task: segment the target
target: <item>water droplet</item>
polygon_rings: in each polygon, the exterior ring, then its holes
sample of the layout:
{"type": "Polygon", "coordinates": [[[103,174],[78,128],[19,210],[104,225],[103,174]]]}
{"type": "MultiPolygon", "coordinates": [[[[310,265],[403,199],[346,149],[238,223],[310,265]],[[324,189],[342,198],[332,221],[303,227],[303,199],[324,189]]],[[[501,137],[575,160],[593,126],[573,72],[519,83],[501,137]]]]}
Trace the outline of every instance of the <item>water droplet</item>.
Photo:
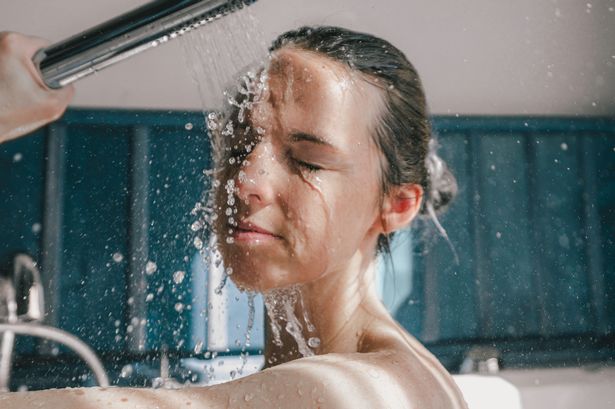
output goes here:
{"type": "Polygon", "coordinates": [[[179,313],[183,312],[183,311],[185,307],[183,303],[177,302],[174,307],[177,312],[179,313]]]}
{"type": "Polygon", "coordinates": [[[183,271],[179,270],[181,271],[176,271],[173,275],[173,280],[175,284],[180,284],[182,283],[184,279],[186,274],[185,271],[183,271]]]}
{"type": "Polygon", "coordinates": [[[156,263],[152,261],[148,261],[146,264],[145,271],[147,275],[151,275],[157,271],[157,267],[156,263]]]}
{"type": "Polygon", "coordinates": [[[123,254],[119,252],[115,252],[112,256],[114,262],[118,263],[122,262],[124,258],[123,254]]]}
{"type": "Polygon", "coordinates": [[[189,131],[193,129],[193,124],[189,122],[185,124],[185,129],[189,131]]]}
{"type": "Polygon", "coordinates": [[[13,162],[15,163],[20,162],[23,158],[23,157],[22,153],[15,153],[13,157],[13,162]]]}
{"type": "Polygon", "coordinates": [[[165,382],[163,378],[159,377],[157,377],[153,379],[152,384],[152,388],[154,389],[158,389],[162,387],[163,387],[165,382]]]}
{"type": "Polygon", "coordinates": [[[202,350],[203,346],[203,342],[202,340],[198,340],[196,344],[195,343],[194,352],[195,354],[199,354],[202,350]]]}
{"type": "Polygon", "coordinates": [[[503,236],[502,235],[501,232],[496,232],[496,238],[499,239],[503,236]]]}
{"type": "Polygon", "coordinates": [[[126,378],[132,375],[134,371],[134,369],[132,365],[129,364],[122,367],[120,375],[121,378],[126,378]]]}
{"type": "Polygon", "coordinates": [[[134,299],[133,297],[129,297],[127,300],[127,304],[130,305],[132,305],[134,303],[134,299]]]}
{"type": "Polygon", "coordinates": [[[314,349],[319,347],[321,343],[320,339],[316,337],[312,337],[308,339],[308,345],[309,347],[314,349]]]}
{"type": "Polygon", "coordinates": [[[568,145],[566,143],[562,143],[560,146],[561,150],[566,151],[568,150],[568,145]]]}
{"type": "Polygon", "coordinates": [[[201,250],[203,247],[203,242],[199,237],[195,237],[193,241],[193,243],[194,247],[198,250],[201,250]]]}
{"type": "Polygon", "coordinates": [[[204,227],[203,226],[202,222],[198,220],[191,224],[191,230],[195,232],[200,230],[204,227]]]}
{"type": "Polygon", "coordinates": [[[42,227],[40,223],[34,223],[32,226],[32,232],[35,234],[37,234],[41,231],[42,227]]]}
{"type": "Polygon", "coordinates": [[[146,296],[146,297],[145,301],[148,302],[152,301],[154,297],[155,296],[151,293],[148,293],[146,296]]]}

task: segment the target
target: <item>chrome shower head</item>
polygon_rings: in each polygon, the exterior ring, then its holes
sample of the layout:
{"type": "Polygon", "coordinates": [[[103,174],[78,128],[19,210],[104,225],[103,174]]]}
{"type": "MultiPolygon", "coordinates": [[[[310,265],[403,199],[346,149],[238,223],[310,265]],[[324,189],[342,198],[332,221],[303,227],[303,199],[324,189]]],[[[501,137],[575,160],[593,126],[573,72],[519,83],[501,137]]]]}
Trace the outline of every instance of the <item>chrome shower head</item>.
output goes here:
{"type": "Polygon", "coordinates": [[[33,61],[38,68],[46,85],[55,89],[65,86],[79,79],[146,50],[157,46],[200,26],[229,14],[255,2],[256,0],[156,0],[142,6],[67,39],[40,50],[35,54],[33,61]]]}

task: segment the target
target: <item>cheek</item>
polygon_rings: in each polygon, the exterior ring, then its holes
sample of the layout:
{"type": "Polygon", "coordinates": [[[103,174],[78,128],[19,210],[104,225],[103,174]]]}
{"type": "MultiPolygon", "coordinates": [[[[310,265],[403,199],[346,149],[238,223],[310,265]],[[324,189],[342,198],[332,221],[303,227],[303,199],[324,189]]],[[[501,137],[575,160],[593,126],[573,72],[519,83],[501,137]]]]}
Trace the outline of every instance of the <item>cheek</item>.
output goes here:
{"type": "Polygon", "coordinates": [[[367,226],[371,225],[373,212],[368,212],[364,187],[348,185],[347,180],[343,182],[323,177],[322,183],[315,182],[311,184],[302,183],[299,189],[291,193],[293,208],[296,217],[289,217],[293,222],[294,229],[298,233],[292,247],[296,254],[298,262],[311,267],[315,275],[328,270],[352,256],[364,238],[367,226]]]}
{"type": "Polygon", "coordinates": [[[309,186],[302,180],[292,184],[288,192],[287,208],[285,210],[286,219],[291,227],[293,232],[290,232],[292,242],[291,247],[297,256],[301,255],[305,257],[305,253],[319,247],[326,247],[323,242],[327,240],[327,236],[329,233],[331,215],[330,205],[326,200],[322,192],[315,189],[309,186]]]}
{"type": "Polygon", "coordinates": [[[338,252],[340,257],[348,257],[358,249],[365,238],[377,217],[376,194],[375,189],[371,189],[369,184],[348,184],[340,188],[340,192],[332,202],[330,211],[331,235],[331,242],[332,248],[338,252]]]}

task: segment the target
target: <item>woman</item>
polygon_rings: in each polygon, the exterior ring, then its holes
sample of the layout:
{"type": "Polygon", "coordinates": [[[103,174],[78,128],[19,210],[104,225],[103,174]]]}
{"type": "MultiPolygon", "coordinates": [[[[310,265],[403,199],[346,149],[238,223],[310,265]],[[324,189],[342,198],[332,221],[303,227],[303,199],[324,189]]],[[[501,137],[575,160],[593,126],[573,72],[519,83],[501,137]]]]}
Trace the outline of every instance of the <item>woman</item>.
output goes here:
{"type": "Polygon", "coordinates": [[[402,52],[385,41],[372,36],[332,27],[299,28],[280,37],[272,45],[270,64],[258,75],[252,75],[237,94],[243,98],[229,98],[233,107],[229,115],[211,123],[216,139],[218,167],[213,225],[227,272],[239,286],[265,293],[271,327],[265,352],[267,368],[258,374],[209,388],[192,387],[179,390],[87,389],[0,395],[2,407],[26,407],[28,401],[66,407],[70,401],[78,408],[90,404],[118,407],[196,407],[445,408],[465,408],[464,400],[448,373],[424,347],[395,322],[378,299],[374,281],[377,251],[386,251],[392,233],[405,227],[421,213],[433,213],[454,195],[456,182],[430,148],[430,130],[420,78],[402,52]]]}

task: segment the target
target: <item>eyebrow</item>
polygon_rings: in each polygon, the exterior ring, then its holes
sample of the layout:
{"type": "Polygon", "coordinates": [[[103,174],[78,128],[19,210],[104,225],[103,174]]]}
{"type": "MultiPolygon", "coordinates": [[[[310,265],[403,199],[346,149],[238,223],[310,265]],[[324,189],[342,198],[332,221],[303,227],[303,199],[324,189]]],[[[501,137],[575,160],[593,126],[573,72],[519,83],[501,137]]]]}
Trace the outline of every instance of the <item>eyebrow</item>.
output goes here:
{"type": "Polygon", "coordinates": [[[294,142],[300,142],[305,141],[328,147],[333,149],[338,150],[338,148],[321,137],[311,134],[303,132],[294,132],[290,135],[290,139],[294,142]]]}

